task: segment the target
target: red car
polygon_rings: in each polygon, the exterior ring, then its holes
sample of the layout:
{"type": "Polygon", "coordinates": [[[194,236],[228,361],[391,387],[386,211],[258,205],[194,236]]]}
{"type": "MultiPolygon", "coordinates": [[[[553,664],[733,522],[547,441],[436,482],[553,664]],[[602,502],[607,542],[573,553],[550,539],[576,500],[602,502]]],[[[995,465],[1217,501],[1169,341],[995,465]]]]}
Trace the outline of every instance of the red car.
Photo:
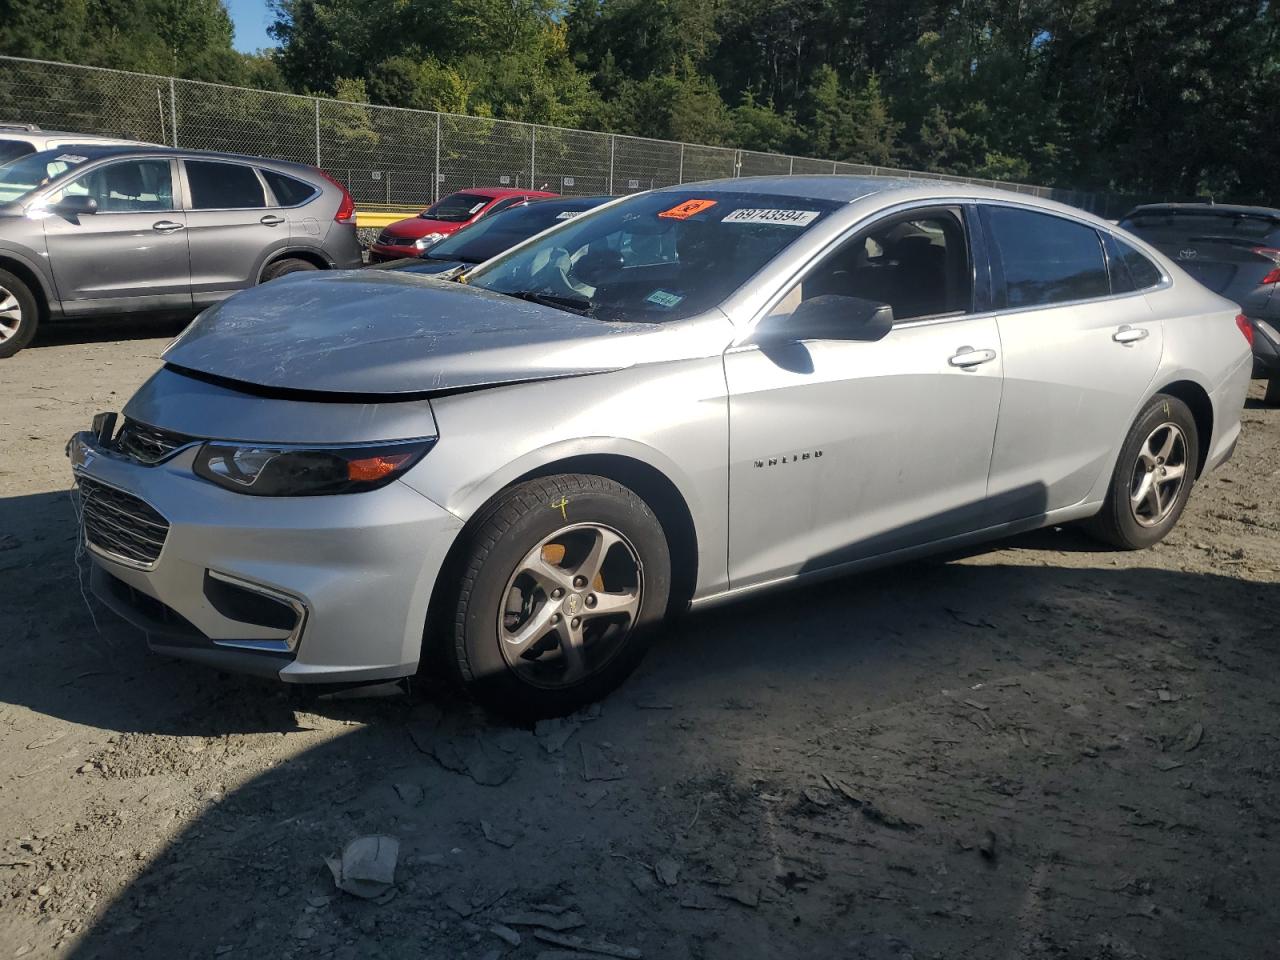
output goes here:
{"type": "Polygon", "coordinates": [[[526,203],[530,200],[558,195],[542,191],[482,187],[458,192],[443,198],[417,216],[396,222],[385,228],[370,249],[371,262],[381,262],[410,257],[418,257],[432,244],[490,214],[526,203]]]}

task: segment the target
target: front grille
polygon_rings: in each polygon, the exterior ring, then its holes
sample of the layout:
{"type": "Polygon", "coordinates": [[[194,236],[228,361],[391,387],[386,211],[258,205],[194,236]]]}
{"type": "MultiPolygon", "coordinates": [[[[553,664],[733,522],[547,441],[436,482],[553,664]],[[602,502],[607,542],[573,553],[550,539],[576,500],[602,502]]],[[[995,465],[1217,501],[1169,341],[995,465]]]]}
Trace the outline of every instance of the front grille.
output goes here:
{"type": "Polygon", "coordinates": [[[382,245],[396,245],[403,242],[399,238],[392,234],[390,230],[383,230],[378,237],[378,243],[382,245]]]}
{"type": "Polygon", "coordinates": [[[114,441],[116,448],[137,462],[146,465],[152,465],[165,459],[178,449],[195,441],[191,437],[154,427],[126,418],[123,426],[114,441]]]}
{"type": "Polygon", "coordinates": [[[163,547],[169,530],[169,523],[163,516],[139,498],[82,475],[79,479],[81,519],[85,541],[92,546],[126,563],[142,567],[150,567],[156,562],[163,547]]]}

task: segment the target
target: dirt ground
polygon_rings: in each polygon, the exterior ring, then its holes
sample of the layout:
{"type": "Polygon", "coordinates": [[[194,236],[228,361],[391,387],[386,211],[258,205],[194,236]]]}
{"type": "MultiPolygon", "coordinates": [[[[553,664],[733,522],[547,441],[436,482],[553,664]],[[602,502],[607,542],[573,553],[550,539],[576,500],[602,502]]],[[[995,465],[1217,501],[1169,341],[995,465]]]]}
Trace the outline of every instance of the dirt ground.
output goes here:
{"type": "Polygon", "coordinates": [[[741,603],[679,621],[625,688],[582,716],[532,730],[509,728],[435,692],[296,705],[278,687],[148,655],[139,635],[83,596],[63,442],[98,410],[117,408],[152,369],[172,327],[65,329],[0,368],[0,957],[308,958],[828,958],[1259,958],[1280,956],[1280,634],[1280,413],[1251,400],[1236,459],[1199,485],[1170,541],[1144,553],[1106,552],[1070,529],[1044,531],[972,553],[741,603]],[[399,839],[395,886],[376,902],[337,891],[324,859],[365,833],[399,839]]]}

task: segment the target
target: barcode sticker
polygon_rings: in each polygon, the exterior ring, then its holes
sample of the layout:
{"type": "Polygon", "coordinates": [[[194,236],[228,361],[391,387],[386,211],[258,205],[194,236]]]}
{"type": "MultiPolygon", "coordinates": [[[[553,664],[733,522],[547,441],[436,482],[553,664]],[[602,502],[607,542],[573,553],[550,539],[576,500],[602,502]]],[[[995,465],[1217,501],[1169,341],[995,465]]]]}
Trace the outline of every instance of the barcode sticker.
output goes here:
{"type": "Polygon", "coordinates": [[[733,223],[773,224],[803,227],[809,225],[820,215],[820,211],[744,208],[733,211],[724,217],[722,223],[733,223]]]}

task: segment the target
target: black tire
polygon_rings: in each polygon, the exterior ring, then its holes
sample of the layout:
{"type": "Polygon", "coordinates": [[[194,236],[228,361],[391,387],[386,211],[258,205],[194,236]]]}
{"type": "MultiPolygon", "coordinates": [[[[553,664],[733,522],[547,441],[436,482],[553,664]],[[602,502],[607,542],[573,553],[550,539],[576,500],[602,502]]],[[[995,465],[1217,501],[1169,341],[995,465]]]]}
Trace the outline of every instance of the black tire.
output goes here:
{"type": "Polygon", "coordinates": [[[1188,499],[1199,468],[1199,442],[1197,425],[1191,412],[1184,402],[1172,396],[1157,394],[1146,406],[1131,428],[1122,447],[1102,510],[1084,526],[1096,538],[1121,549],[1134,550],[1149,547],[1164,538],[1177,523],[1188,499]],[[1154,503],[1161,506],[1158,512],[1152,505],[1151,495],[1144,497],[1139,507],[1133,504],[1132,496],[1150,488],[1153,483],[1157,486],[1154,503]],[[1170,472],[1181,467],[1180,483],[1174,489],[1172,480],[1143,479],[1147,472],[1154,478],[1164,476],[1161,470],[1170,472]],[[1170,455],[1152,461],[1151,451],[1159,452],[1171,435],[1176,437],[1170,455]],[[1160,491],[1168,498],[1160,503],[1160,491]],[[1173,431],[1181,431],[1180,442],[1173,431]],[[1140,519],[1139,510],[1148,514],[1140,519]]]}
{"type": "MultiPolygon", "coordinates": [[[[34,294],[25,282],[8,271],[0,270],[0,304],[6,303],[10,296],[16,301],[19,312],[16,327],[12,334],[0,340],[0,359],[11,357],[31,343],[35,336],[39,325],[40,313],[39,303],[34,294]]],[[[7,327],[10,321],[2,321],[7,327]]]]}
{"type": "MultiPolygon", "coordinates": [[[[459,586],[440,621],[442,649],[456,676],[473,697],[494,710],[523,719],[563,715],[604,696],[622,682],[639,664],[667,610],[671,580],[671,560],[662,526],[650,507],[633,491],[609,479],[590,475],[562,474],[528,481],[503,492],[476,517],[461,546],[459,586]],[[586,642],[589,656],[602,658],[577,680],[548,685],[526,675],[544,664],[539,653],[531,660],[516,659],[503,644],[507,618],[521,615],[512,609],[513,585],[525,560],[536,550],[545,558],[548,539],[593,533],[596,525],[622,537],[606,555],[629,566],[638,561],[638,613],[629,620],[631,630],[609,635],[608,619],[592,621],[605,635],[586,642]]],[[[552,669],[563,659],[560,637],[551,631],[542,645],[552,669]]],[[[529,589],[526,611],[552,604],[551,596],[529,589]]],[[[593,589],[609,590],[601,579],[600,586],[583,588],[584,595],[593,589]]]]}
{"type": "Polygon", "coordinates": [[[319,269],[315,264],[308,261],[296,258],[284,258],[271,264],[264,270],[261,282],[265,283],[288,274],[305,271],[313,271],[319,269]]]}
{"type": "Polygon", "coordinates": [[[1264,398],[1264,402],[1269,405],[1280,406],[1280,376],[1273,376],[1268,381],[1264,398]]]}

